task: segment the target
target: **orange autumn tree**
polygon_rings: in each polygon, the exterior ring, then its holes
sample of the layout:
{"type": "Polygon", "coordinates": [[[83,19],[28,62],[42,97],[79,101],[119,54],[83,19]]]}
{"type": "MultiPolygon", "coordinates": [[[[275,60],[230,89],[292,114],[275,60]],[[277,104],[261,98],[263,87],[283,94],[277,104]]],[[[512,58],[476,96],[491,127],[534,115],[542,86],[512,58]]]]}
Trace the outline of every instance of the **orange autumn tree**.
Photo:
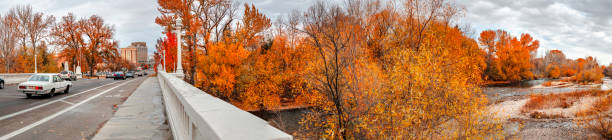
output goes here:
{"type": "Polygon", "coordinates": [[[239,68],[243,60],[247,58],[249,52],[244,48],[244,44],[234,41],[228,37],[224,39],[224,41],[208,45],[207,55],[198,55],[198,65],[202,65],[198,75],[202,81],[198,81],[199,86],[204,87],[204,90],[213,95],[225,99],[232,99],[237,97],[233,96],[235,85],[237,80],[236,79],[240,74],[239,68]]]}
{"type": "MultiPolygon", "coordinates": [[[[62,17],[60,21],[57,25],[53,27],[51,35],[54,39],[53,44],[58,46],[60,50],[59,56],[70,63],[71,65],[66,67],[76,66],[82,60],[82,56],[79,56],[82,46],[83,39],[82,32],[82,26],[83,22],[76,19],[72,13],[68,13],[68,15],[62,17]]],[[[72,70],[74,68],[69,68],[72,70]]]]}
{"type": "MultiPolygon", "coordinates": [[[[456,9],[442,1],[405,1],[404,5],[409,9],[389,9],[381,7],[365,10],[376,6],[376,2],[366,2],[362,3],[351,1],[344,7],[320,2],[309,8],[302,16],[300,25],[292,27],[306,36],[303,43],[312,47],[314,52],[314,60],[310,61],[306,70],[311,72],[307,76],[316,94],[309,101],[316,106],[300,122],[299,138],[308,139],[415,139],[423,138],[436,139],[459,139],[480,138],[500,135],[490,135],[500,133],[502,127],[488,119],[484,111],[488,101],[480,91],[481,73],[485,66],[484,53],[473,39],[468,38],[459,28],[452,27],[448,22],[456,9]],[[360,21],[388,10],[397,14],[397,20],[387,19],[379,19],[393,26],[380,34],[384,40],[370,40],[367,30],[379,28],[360,21]],[[457,124],[449,128],[448,123],[457,124]]],[[[383,18],[392,16],[378,16],[383,18]]]]}
{"type": "Polygon", "coordinates": [[[487,68],[484,75],[484,79],[499,81],[517,81],[525,79],[533,79],[532,66],[531,60],[539,46],[539,41],[534,39],[528,34],[522,34],[520,38],[514,37],[502,30],[486,30],[481,33],[479,39],[481,45],[485,46],[487,63],[487,68]]]}
{"type": "Polygon", "coordinates": [[[177,54],[177,49],[176,34],[173,33],[168,31],[165,35],[166,36],[165,38],[161,38],[157,40],[156,49],[157,53],[159,53],[160,57],[159,63],[166,67],[164,69],[168,72],[172,72],[176,68],[177,54]]]}
{"type": "Polygon", "coordinates": [[[575,65],[576,71],[576,75],[572,78],[574,82],[581,83],[601,83],[604,76],[603,72],[604,68],[601,66],[599,66],[598,60],[592,57],[593,56],[589,56],[585,58],[578,58],[576,61],[576,67],[575,65]]]}
{"type": "Polygon", "coordinates": [[[564,73],[568,73],[569,67],[565,66],[565,67],[561,65],[567,65],[567,61],[562,51],[558,50],[549,50],[544,57],[544,65],[546,65],[546,67],[545,71],[548,78],[558,78],[563,75],[561,74],[564,73]]]}
{"type": "Polygon", "coordinates": [[[208,55],[209,47],[219,42],[223,42],[225,38],[230,36],[233,22],[235,19],[235,8],[231,0],[158,0],[159,7],[158,11],[162,14],[156,18],[156,23],[168,30],[173,30],[176,18],[182,19],[182,28],[185,32],[181,41],[183,49],[183,66],[185,74],[185,80],[189,83],[193,84],[200,88],[204,88],[201,83],[197,83],[196,79],[200,80],[204,76],[198,75],[197,69],[199,69],[200,64],[198,56],[201,55],[208,55]]]}
{"type": "Polygon", "coordinates": [[[296,104],[302,104],[303,99],[310,94],[309,90],[311,89],[307,83],[306,79],[302,76],[309,72],[304,70],[309,58],[306,46],[301,46],[290,47],[287,43],[287,37],[283,34],[279,34],[270,42],[265,44],[250,55],[243,65],[240,80],[243,90],[240,96],[244,107],[246,108],[272,110],[281,105],[281,103],[290,102],[296,104]]]}
{"type": "Polygon", "coordinates": [[[114,29],[112,26],[105,24],[103,19],[100,17],[93,14],[90,18],[83,20],[81,25],[83,36],[86,36],[87,39],[81,43],[82,48],[80,52],[83,54],[83,58],[87,67],[84,69],[93,75],[96,69],[96,65],[103,62],[109,62],[110,58],[119,55],[118,50],[117,41],[113,40],[114,34],[114,29]]]}

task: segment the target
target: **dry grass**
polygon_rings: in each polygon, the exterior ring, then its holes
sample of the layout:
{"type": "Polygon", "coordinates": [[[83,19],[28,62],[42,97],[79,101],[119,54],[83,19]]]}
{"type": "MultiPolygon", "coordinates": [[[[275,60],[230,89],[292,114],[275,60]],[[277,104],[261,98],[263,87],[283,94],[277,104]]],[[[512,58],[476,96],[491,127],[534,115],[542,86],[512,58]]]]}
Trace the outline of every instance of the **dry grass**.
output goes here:
{"type": "Polygon", "coordinates": [[[587,109],[577,112],[576,115],[577,116],[581,117],[582,116],[588,116],[597,114],[600,112],[605,112],[609,110],[610,110],[610,106],[612,103],[612,96],[608,96],[598,98],[593,104],[592,106],[587,109]]]}
{"type": "MultiPolygon", "coordinates": [[[[521,109],[521,113],[530,113],[530,116],[534,118],[544,118],[555,117],[555,115],[544,115],[540,112],[537,113],[533,111],[556,108],[561,108],[565,109],[570,107],[574,105],[578,101],[582,98],[587,96],[591,96],[595,97],[600,96],[607,95],[608,91],[590,90],[592,91],[579,91],[563,93],[555,94],[532,94],[527,102],[521,109]]],[[[609,109],[609,106],[612,99],[607,99],[596,103],[595,108],[600,110],[605,109],[605,110],[609,109]]],[[[593,114],[588,111],[584,111],[584,114],[593,114]]]]}
{"type": "Polygon", "coordinates": [[[577,120],[577,124],[581,127],[588,129],[598,134],[604,138],[607,139],[612,139],[612,121],[610,117],[611,116],[605,115],[608,113],[602,112],[598,112],[596,116],[594,118],[577,120]]]}

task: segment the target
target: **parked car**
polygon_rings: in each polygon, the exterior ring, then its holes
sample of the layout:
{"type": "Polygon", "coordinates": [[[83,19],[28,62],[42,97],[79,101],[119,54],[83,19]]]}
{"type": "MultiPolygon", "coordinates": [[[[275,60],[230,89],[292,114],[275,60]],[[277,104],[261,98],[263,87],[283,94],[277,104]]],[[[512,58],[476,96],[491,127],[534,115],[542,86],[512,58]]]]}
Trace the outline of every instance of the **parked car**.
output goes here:
{"type": "Polygon", "coordinates": [[[127,79],[126,74],[124,72],[118,71],[119,72],[115,72],[113,76],[113,79],[116,80],[120,79],[125,80],[127,79]]]}
{"type": "Polygon", "coordinates": [[[109,78],[114,78],[114,73],[112,72],[107,72],[105,78],[111,79],[109,78]]]}
{"type": "Polygon", "coordinates": [[[127,78],[134,78],[134,72],[132,71],[127,71],[129,72],[125,72],[127,73],[125,74],[127,78]]]}
{"type": "Polygon", "coordinates": [[[0,89],[4,89],[5,84],[4,79],[0,78],[0,89]]]}
{"type": "Polygon", "coordinates": [[[26,94],[27,98],[29,98],[33,96],[45,95],[50,96],[54,96],[55,93],[59,91],[63,91],[63,93],[68,93],[70,88],[73,84],[69,81],[64,81],[59,75],[55,74],[35,74],[31,76],[30,76],[27,81],[19,84],[18,87],[17,91],[21,93],[26,94]]]}
{"type": "Polygon", "coordinates": [[[59,73],[59,75],[62,79],[66,80],[75,81],[77,80],[77,77],[75,73],[71,71],[63,71],[59,73]]]}

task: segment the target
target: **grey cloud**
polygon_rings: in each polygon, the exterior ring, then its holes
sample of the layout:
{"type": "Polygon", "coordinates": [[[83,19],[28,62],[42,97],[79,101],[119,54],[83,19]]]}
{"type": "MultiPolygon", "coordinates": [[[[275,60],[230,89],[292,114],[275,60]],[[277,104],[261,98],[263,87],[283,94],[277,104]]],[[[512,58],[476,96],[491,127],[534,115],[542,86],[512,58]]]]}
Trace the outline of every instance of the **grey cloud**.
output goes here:
{"type": "Polygon", "coordinates": [[[120,40],[120,47],[125,47],[131,44],[131,42],[142,41],[147,42],[147,46],[149,47],[149,54],[153,53],[156,39],[162,36],[161,31],[161,27],[155,24],[154,21],[155,17],[159,15],[157,8],[157,0],[23,0],[19,1],[11,0],[0,0],[0,13],[4,13],[16,5],[21,5],[30,4],[35,11],[44,12],[44,13],[53,15],[57,18],[64,16],[71,12],[80,18],[87,18],[92,15],[97,15],[103,18],[107,24],[113,25],[115,28],[115,39],[120,40]]]}
{"type": "MultiPolygon", "coordinates": [[[[552,49],[560,49],[565,51],[568,57],[574,58],[592,55],[598,58],[604,64],[612,63],[612,13],[612,0],[582,0],[578,1],[572,0],[454,0],[456,4],[463,7],[467,10],[464,17],[460,19],[462,24],[470,24],[477,32],[487,29],[504,29],[515,35],[522,33],[529,33],[542,42],[540,52],[552,49]]],[[[160,27],[154,23],[155,17],[159,15],[157,8],[157,2],[153,0],[98,0],[92,1],[70,0],[25,0],[21,1],[7,0],[0,0],[0,12],[8,11],[12,7],[18,4],[25,4],[29,3],[38,11],[43,11],[60,17],[72,12],[80,17],[84,17],[96,14],[104,18],[107,23],[115,25],[116,31],[116,39],[121,40],[121,47],[125,47],[134,41],[146,41],[149,47],[150,52],[154,51],[155,40],[162,36],[160,27]]],[[[242,3],[253,4],[274,21],[277,17],[286,15],[293,10],[304,11],[318,0],[236,0],[240,4],[238,15],[242,14],[242,3]]],[[[330,0],[326,2],[341,4],[344,0],[330,0]]]]}
{"type": "Polygon", "coordinates": [[[515,0],[511,1],[503,0],[457,0],[457,4],[463,6],[467,9],[465,19],[461,19],[479,30],[490,29],[504,29],[515,35],[522,33],[529,33],[542,42],[540,51],[555,49],[564,50],[568,56],[572,58],[583,57],[590,55],[598,58],[603,65],[612,62],[612,42],[610,37],[612,34],[611,19],[612,7],[612,1],[606,0],[587,0],[583,1],[563,0],[559,1],[549,0],[515,0]]]}

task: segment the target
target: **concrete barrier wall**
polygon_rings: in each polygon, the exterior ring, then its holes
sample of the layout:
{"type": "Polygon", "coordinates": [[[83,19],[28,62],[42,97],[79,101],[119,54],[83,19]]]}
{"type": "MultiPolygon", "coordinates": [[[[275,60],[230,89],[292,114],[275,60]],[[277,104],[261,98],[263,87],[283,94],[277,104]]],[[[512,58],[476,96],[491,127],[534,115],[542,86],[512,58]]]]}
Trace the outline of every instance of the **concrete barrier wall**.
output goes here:
{"type": "Polygon", "coordinates": [[[28,80],[26,79],[29,78],[34,73],[0,73],[0,78],[1,78],[5,80],[5,84],[15,84],[20,83],[28,80]]]}
{"type": "Polygon", "coordinates": [[[242,140],[246,139],[269,140],[293,140],[292,136],[272,126],[267,122],[220,99],[212,96],[196,88],[173,75],[163,72],[158,72],[158,77],[163,96],[169,123],[175,140],[242,140]]]}

